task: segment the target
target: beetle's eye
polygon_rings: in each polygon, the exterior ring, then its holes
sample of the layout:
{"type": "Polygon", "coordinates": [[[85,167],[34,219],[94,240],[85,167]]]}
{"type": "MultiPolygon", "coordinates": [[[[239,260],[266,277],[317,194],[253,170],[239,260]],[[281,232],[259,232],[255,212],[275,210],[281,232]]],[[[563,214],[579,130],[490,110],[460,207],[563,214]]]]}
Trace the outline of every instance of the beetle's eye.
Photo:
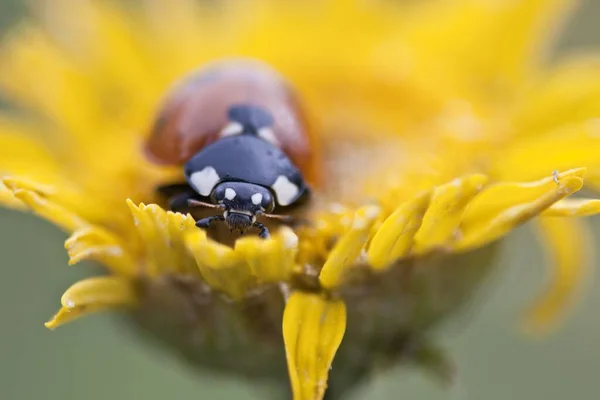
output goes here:
{"type": "Polygon", "coordinates": [[[273,199],[271,195],[267,193],[267,194],[264,195],[261,202],[261,207],[266,210],[269,211],[271,211],[273,207],[273,199]]]}
{"type": "Polygon", "coordinates": [[[214,191],[212,196],[214,201],[217,202],[221,202],[225,197],[225,193],[226,189],[221,186],[218,186],[214,191]]]}

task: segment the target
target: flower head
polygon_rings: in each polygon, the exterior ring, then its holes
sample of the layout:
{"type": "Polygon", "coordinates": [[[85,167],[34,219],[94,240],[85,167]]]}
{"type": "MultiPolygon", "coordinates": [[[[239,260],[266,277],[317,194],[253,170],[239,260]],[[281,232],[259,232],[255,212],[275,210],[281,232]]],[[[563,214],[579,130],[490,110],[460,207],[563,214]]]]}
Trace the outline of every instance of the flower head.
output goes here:
{"type": "Polygon", "coordinates": [[[578,218],[600,212],[600,200],[571,196],[585,186],[594,190],[600,183],[597,59],[571,59],[549,67],[541,51],[572,3],[558,0],[512,2],[463,0],[438,0],[419,5],[385,1],[364,2],[348,0],[179,2],[153,1],[131,9],[104,2],[62,1],[64,7],[40,8],[38,17],[19,26],[5,39],[0,52],[0,89],[19,111],[0,115],[0,202],[12,208],[32,210],[70,233],[65,245],[72,264],[91,259],[105,266],[109,274],[77,282],[63,294],[61,310],[46,325],[52,329],[83,315],[107,309],[125,309],[139,326],[168,342],[190,361],[222,370],[280,379],[287,367],[294,399],[322,399],[328,384],[333,393],[345,391],[381,361],[392,363],[428,350],[421,337],[437,320],[463,303],[486,271],[499,240],[519,225],[534,219],[550,255],[557,278],[527,319],[533,328],[546,328],[561,313],[581,278],[587,255],[585,220],[578,218]],[[231,56],[259,58],[283,74],[300,92],[318,128],[323,163],[321,187],[305,216],[311,223],[297,228],[280,226],[268,241],[248,235],[233,241],[217,241],[195,226],[194,217],[168,211],[155,189],[159,184],[182,177],[180,169],[156,166],[140,151],[162,96],[176,79],[208,62],[231,56]]]}

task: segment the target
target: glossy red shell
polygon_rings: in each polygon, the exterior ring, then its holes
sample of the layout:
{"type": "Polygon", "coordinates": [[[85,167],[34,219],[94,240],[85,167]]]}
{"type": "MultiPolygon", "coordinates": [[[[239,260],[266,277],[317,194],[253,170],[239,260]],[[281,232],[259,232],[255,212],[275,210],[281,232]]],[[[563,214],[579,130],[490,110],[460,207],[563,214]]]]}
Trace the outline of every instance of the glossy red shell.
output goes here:
{"type": "Polygon", "coordinates": [[[262,63],[251,61],[229,61],[211,65],[198,71],[177,84],[167,96],[158,112],[145,147],[146,154],[152,162],[165,165],[182,165],[203,147],[219,139],[221,130],[228,124],[227,112],[230,106],[237,104],[247,104],[261,107],[270,113],[274,119],[273,130],[280,147],[300,170],[308,182],[315,185],[319,176],[318,145],[299,100],[290,85],[276,72],[262,63]]]}

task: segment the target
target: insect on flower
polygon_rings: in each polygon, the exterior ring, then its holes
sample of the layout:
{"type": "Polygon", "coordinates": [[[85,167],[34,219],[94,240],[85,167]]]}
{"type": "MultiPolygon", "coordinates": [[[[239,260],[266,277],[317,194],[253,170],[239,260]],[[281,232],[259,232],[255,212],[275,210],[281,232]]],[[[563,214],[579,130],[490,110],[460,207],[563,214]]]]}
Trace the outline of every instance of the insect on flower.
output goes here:
{"type": "Polygon", "coordinates": [[[231,231],[238,229],[242,234],[250,227],[259,228],[262,239],[270,236],[266,225],[257,221],[257,216],[262,216],[292,223],[293,217],[269,214],[276,208],[288,211],[306,202],[310,195],[310,190],[303,175],[312,178],[316,170],[317,158],[313,149],[315,140],[310,134],[305,115],[295,94],[283,78],[266,66],[254,61],[226,61],[202,69],[186,79],[171,93],[159,113],[146,146],[147,153],[151,159],[162,164],[184,164],[186,182],[162,186],[157,189],[170,198],[169,203],[171,210],[181,210],[189,206],[205,206],[224,210],[222,215],[214,215],[198,220],[196,226],[207,229],[215,221],[224,221],[231,231]]]}
{"type": "Polygon", "coordinates": [[[124,322],[199,371],[263,381],[282,393],[276,398],[300,400],[345,399],[363,383],[393,366],[414,364],[444,379],[452,376],[449,363],[430,332],[471,302],[504,248],[516,251],[505,237],[527,222],[536,227],[554,275],[526,319],[528,328],[540,333],[558,322],[585,281],[592,254],[586,217],[600,213],[600,199],[575,195],[600,188],[599,86],[597,57],[546,63],[536,49],[546,48],[569,1],[512,1],[444,0],[428,2],[333,0],[297,1],[143,1],[124,8],[119,2],[59,0],[60,7],[40,6],[40,12],[0,40],[0,91],[11,107],[0,115],[0,205],[30,211],[64,229],[70,265],[91,262],[102,264],[104,274],[80,280],[64,290],[59,310],[45,325],[53,330],[82,317],[105,311],[124,313],[124,322]],[[268,226],[270,238],[230,235],[227,225],[243,231],[258,221],[268,226]],[[234,54],[262,61],[232,60],[209,63],[234,54]],[[276,181],[281,175],[296,186],[277,189],[276,181]],[[301,218],[311,222],[297,227],[284,226],[301,218]],[[194,213],[166,211],[167,199],[175,210],[194,213]],[[274,212],[286,217],[264,218],[274,212]]]}

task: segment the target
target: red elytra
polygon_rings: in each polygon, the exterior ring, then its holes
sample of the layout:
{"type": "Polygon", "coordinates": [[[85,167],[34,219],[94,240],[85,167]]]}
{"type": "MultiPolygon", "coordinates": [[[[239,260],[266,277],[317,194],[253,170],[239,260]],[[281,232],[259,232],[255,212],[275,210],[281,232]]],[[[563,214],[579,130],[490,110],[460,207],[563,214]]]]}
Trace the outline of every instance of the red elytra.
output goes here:
{"type": "Polygon", "coordinates": [[[152,162],[164,165],[182,165],[204,147],[220,138],[222,129],[229,123],[227,115],[230,106],[238,104],[247,104],[260,107],[269,112],[274,119],[273,130],[279,146],[302,173],[307,182],[314,186],[318,184],[320,173],[317,137],[309,125],[307,116],[294,90],[284,78],[265,64],[251,60],[234,60],[215,63],[197,71],[174,86],[164,100],[153,123],[149,137],[145,144],[145,153],[152,162]]]}

